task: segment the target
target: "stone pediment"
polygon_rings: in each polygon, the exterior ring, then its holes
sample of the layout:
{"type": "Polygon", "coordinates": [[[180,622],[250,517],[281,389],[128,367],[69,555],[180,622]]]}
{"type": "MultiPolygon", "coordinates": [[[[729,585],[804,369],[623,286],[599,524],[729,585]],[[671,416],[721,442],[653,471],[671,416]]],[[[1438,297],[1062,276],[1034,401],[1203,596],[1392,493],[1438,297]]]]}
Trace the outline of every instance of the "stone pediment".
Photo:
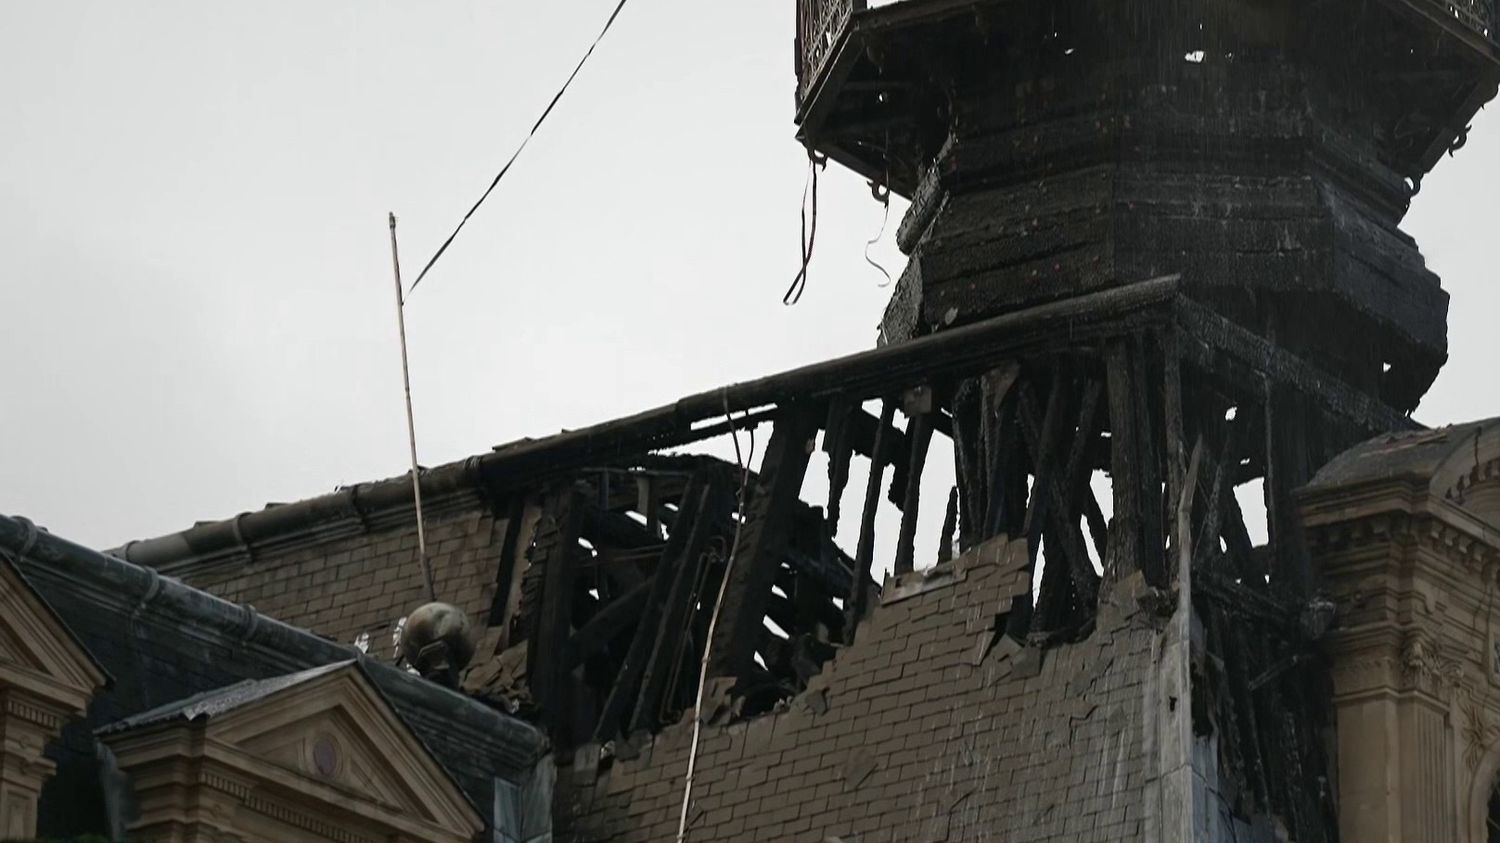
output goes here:
{"type": "MultiPolygon", "coordinates": [[[[305,839],[324,839],[315,826],[324,822],[346,830],[347,839],[466,841],[483,828],[483,821],[455,783],[399,717],[355,662],[346,662],[270,680],[242,683],[143,714],[103,731],[126,771],[136,780],[148,840],[151,824],[167,818],[152,806],[172,803],[181,793],[141,792],[141,782],[158,781],[162,766],[209,770],[195,786],[213,790],[238,802],[235,814],[259,813],[309,832],[305,839]]],[[[250,835],[245,840],[275,839],[275,835],[250,835]]],[[[244,834],[237,821],[232,830],[244,834]]],[[[199,818],[209,824],[223,821],[199,818]]]]}
{"type": "Polygon", "coordinates": [[[24,692],[35,700],[43,700],[76,715],[83,713],[96,690],[106,683],[107,675],[46,602],[36,593],[8,560],[0,559],[0,688],[24,692]]]}
{"type": "Polygon", "coordinates": [[[84,714],[95,692],[107,682],[107,675],[47,603],[36,592],[8,559],[0,556],[0,838],[31,837],[36,829],[37,801],[44,781],[50,777],[55,766],[45,755],[46,747],[55,740],[66,722],[84,714]]]}

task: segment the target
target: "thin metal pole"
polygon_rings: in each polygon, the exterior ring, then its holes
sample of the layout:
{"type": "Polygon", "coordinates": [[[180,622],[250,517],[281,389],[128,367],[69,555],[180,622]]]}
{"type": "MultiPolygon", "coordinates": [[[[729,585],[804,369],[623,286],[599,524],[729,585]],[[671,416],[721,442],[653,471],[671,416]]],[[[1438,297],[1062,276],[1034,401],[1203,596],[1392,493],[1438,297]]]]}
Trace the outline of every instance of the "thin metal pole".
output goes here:
{"type": "Polygon", "coordinates": [[[750,427],[750,454],[746,459],[740,450],[739,433],[730,411],[726,394],[724,398],[725,415],[733,442],[741,475],[741,481],[733,539],[712,610],[700,664],[693,718],[693,728],[677,834],[676,843],[686,843],[688,821],[700,742],[704,697],[714,635],[739,547],[742,527],[745,519],[749,480],[750,463],[754,460],[754,428],[750,427]]]}
{"type": "Polygon", "coordinates": [[[404,300],[396,232],[397,220],[393,213],[389,213],[389,224],[397,309],[406,415],[408,429],[413,489],[417,525],[418,551],[428,600],[435,603],[436,597],[432,571],[427,558],[415,430],[409,371],[406,332],[404,318],[404,300]]]}

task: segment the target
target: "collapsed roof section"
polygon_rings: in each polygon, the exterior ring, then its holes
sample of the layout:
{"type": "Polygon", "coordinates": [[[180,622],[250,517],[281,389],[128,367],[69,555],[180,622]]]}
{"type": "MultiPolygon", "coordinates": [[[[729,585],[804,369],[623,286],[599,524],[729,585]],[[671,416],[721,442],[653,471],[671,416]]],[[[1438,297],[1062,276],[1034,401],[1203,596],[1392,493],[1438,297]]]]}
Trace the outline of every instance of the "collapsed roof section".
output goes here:
{"type": "MultiPolygon", "coordinates": [[[[442,595],[469,608],[488,629],[478,664],[467,674],[466,689],[501,702],[545,727],[557,748],[630,751],[630,736],[654,732],[692,706],[702,663],[712,699],[745,716],[768,710],[800,691],[833,653],[855,640],[884,569],[899,576],[934,564],[1001,534],[1026,537],[1030,586],[1006,618],[1008,636],[1037,644],[1091,635],[1101,586],[1141,571],[1153,585],[1170,585],[1166,529],[1190,451],[1197,453],[1192,526],[1203,535],[1199,556],[1224,600],[1244,602],[1270,580],[1297,593],[1309,575],[1293,531],[1272,548],[1254,548],[1233,489],[1269,475],[1275,458],[1266,445],[1300,406],[1335,420],[1341,439],[1415,427],[1409,418],[1186,297],[1170,276],[1054,302],[894,345],[691,396],[636,415],[539,440],[525,440],[422,473],[424,505],[483,511],[496,522],[492,571],[472,593],[442,595]],[[667,453],[705,440],[768,426],[758,464],[744,471],[720,460],[667,453]],[[957,485],[936,487],[929,454],[935,438],[952,446],[957,485]],[[916,547],[918,512],[937,506],[943,526],[938,548],[916,547]],[[828,466],[827,499],[809,504],[804,480],[819,449],[828,466]],[[877,545],[877,513],[889,503],[901,514],[889,545],[877,545]],[[835,542],[841,520],[859,526],[847,550],[835,542]],[[862,478],[864,497],[845,502],[852,478],[862,478]],[[723,600],[713,635],[708,629],[722,586],[723,600]]],[[[338,540],[410,529],[411,483],[398,477],[120,547],[115,554],[195,581],[216,569],[264,570],[290,544],[317,544],[302,560],[329,559],[338,540]]],[[[1293,471],[1266,487],[1267,509],[1278,530],[1286,523],[1293,471]]],[[[345,615],[367,598],[361,581],[349,581],[345,615]]],[[[433,562],[441,582],[446,560],[440,547],[433,562]]]]}

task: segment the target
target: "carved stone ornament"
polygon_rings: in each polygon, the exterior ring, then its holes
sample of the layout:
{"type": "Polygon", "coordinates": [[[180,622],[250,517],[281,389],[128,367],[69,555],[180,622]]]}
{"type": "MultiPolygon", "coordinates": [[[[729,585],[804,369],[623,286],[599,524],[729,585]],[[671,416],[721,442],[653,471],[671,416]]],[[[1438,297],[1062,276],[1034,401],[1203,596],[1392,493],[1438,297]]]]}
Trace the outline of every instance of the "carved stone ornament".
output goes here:
{"type": "Polygon", "coordinates": [[[1464,760],[1470,771],[1475,771],[1489,748],[1500,741],[1500,727],[1493,722],[1485,706],[1471,694],[1466,694],[1461,709],[1462,722],[1461,731],[1465,745],[1464,760]]]}
{"type": "Polygon", "coordinates": [[[1400,665],[1404,679],[1410,687],[1430,693],[1442,699],[1448,699],[1462,677],[1462,667],[1460,662],[1443,654],[1439,644],[1423,631],[1411,631],[1403,640],[1400,659],[1400,665]]]}

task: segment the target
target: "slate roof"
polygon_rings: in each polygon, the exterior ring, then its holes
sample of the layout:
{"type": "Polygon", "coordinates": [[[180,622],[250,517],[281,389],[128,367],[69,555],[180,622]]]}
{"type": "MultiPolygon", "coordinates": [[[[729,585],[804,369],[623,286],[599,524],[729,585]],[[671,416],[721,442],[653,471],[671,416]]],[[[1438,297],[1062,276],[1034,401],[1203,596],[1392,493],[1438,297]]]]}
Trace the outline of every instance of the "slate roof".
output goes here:
{"type": "Polygon", "coordinates": [[[1323,467],[1305,488],[1306,494],[1382,481],[1402,479],[1425,485],[1457,461],[1471,462],[1486,434],[1500,433],[1500,417],[1479,421],[1428,430],[1387,434],[1355,446],[1337,456],[1323,467]]]}
{"type": "Polygon", "coordinates": [[[123,719],[99,729],[96,734],[103,735],[116,734],[172,721],[191,721],[214,718],[283,691],[341,670],[358,663],[352,659],[263,680],[245,680],[226,687],[197,694],[123,719]]]}
{"type": "Polygon", "coordinates": [[[45,826],[60,834],[94,833],[106,829],[94,730],[250,680],[259,681],[355,660],[412,730],[476,805],[493,805],[496,776],[523,785],[549,749],[545,736],[531,725],[466,696],[369,657],[358,650],[256,613],[253,608],[234,604],[143,567],[92,550],[36,529],[28,522],[0,515],[0,554],[11,557],[19,571],[115,680],[112,687],[96,696],[87,721],[71,724],[51,751],[59,767],[47,793],[67,793],[67,805],[43,795],[42,812],[61,811],[61,816],[44,816],[45,826]]]}
{"type": "Polygon", "coordinates": [[[107,669],[97,660],[89,649],[78,637],[71,627],[57,612],[42,594],[37,591],[8,555],[0,552],[0,564],[15,572],[22,585],[55,621],[68,638],[83,654],[88,660],[104,677],[104,687],[108,688],[114,686],[114,680],[107,669]]]}

